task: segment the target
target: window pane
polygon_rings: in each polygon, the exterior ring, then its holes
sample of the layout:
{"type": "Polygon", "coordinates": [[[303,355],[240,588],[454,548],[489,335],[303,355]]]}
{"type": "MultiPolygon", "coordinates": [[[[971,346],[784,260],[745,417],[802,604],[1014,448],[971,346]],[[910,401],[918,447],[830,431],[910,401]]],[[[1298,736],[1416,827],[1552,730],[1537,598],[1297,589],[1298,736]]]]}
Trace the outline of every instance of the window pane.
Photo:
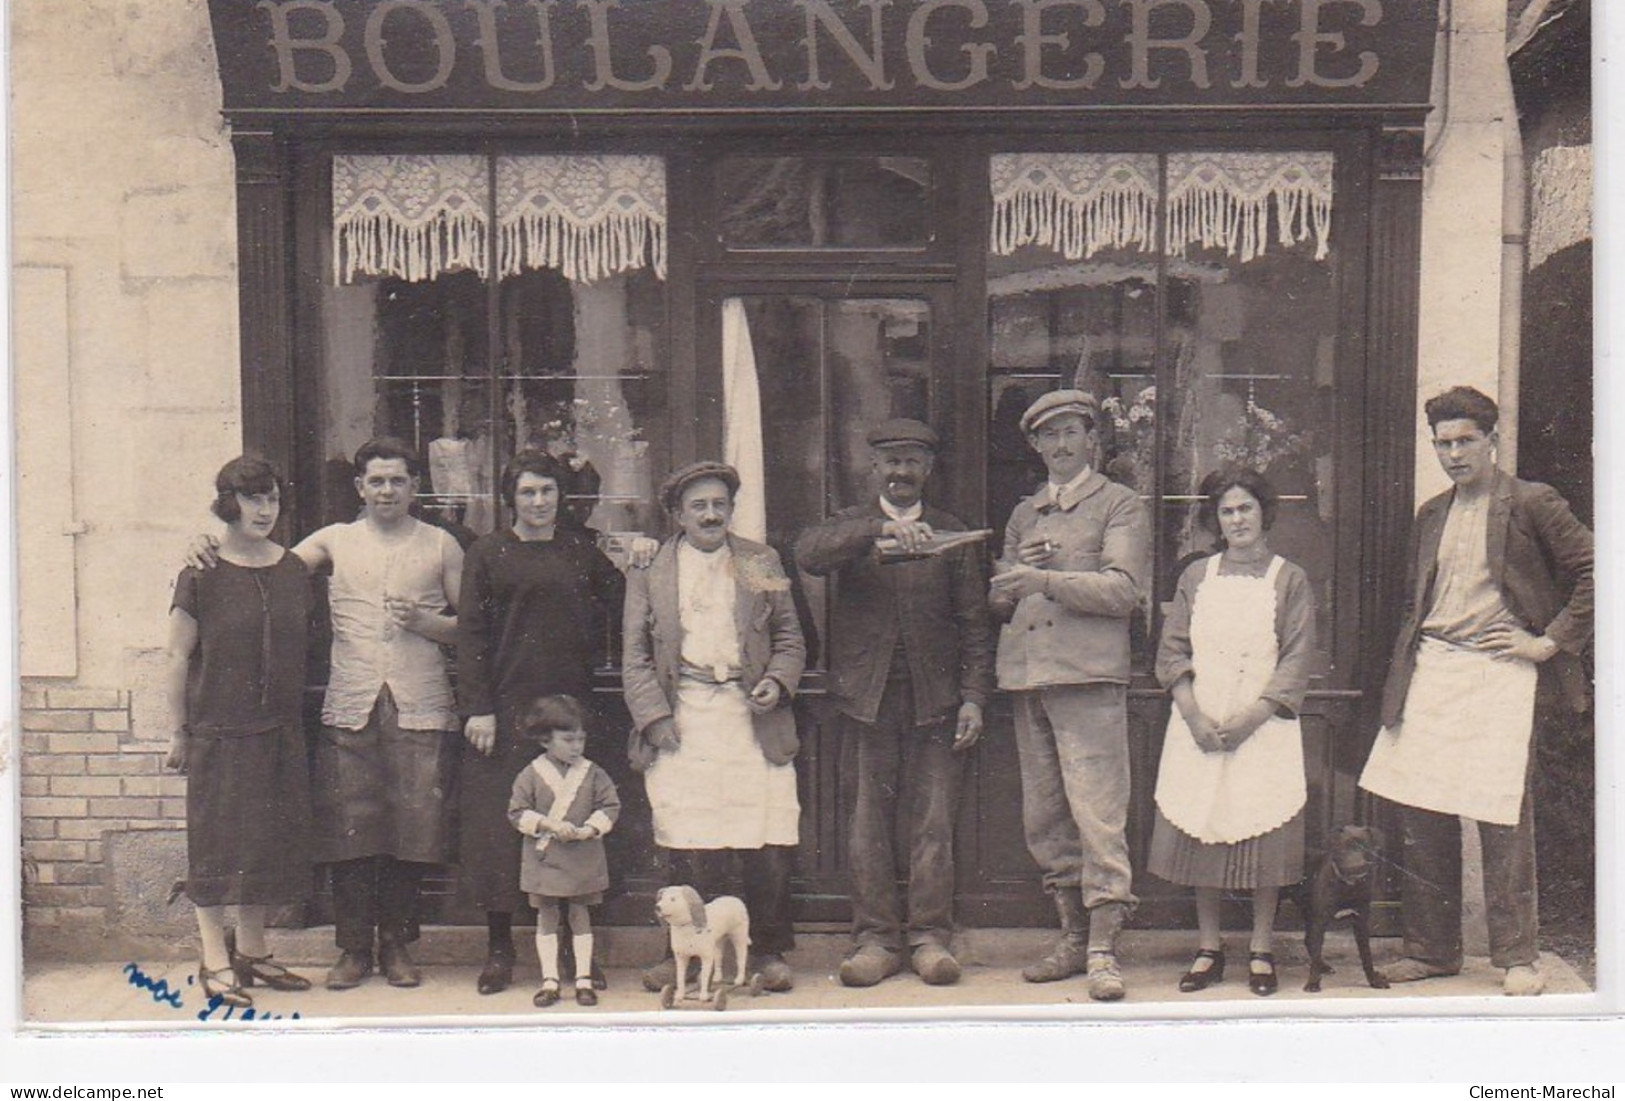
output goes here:
{"type": "Polygon", "coordinates": [[[741,248],[810,248],[921,247],[929,242],[930,162],[922,158],[900,157],[731,157],[720,160],[717,169],[721,238],[727,246],[741,248]]]}
{"type": "Polygon", "coordinates": [[[666,406],[664,284],[645,269],[584,284],[544,268],[503,279],[500,290],[502,315],[501,431],[509,453],[527,447],[543,449],[580,467],[587,475],[569,504],[581,520],[607,538],[610,552],[622,549],[630,535],[659,533],[660,523],[653,490],[669,463],[669,428],[666,406]]]}
{"type": "Polygon", "coordinates": [[[323,287],[325,369],[320,373],[321,395],[319,441],[323,462],[318,524],[354,520],[360,507],[353,485],[352,455],[361,444],[378,435],[397,435],[417,450],[422,471],[419,514],[452,527],[465,537],[489,531],[494,524],[485,284],[478,274],[459,272],[416,284],[393,278],[363,277],[353,284],[323,287]]]}
{"type": "Polygon", "coordinates": [[[1044,468],[1019,429],[1020,414],[1046,390],[1073,386],[1091,392],[1104,403],[1096,468],[1147,495],[1154,489],[1153,443],[1157,298],[1155,258],[1135,250],[1103,250],[1088,260],[1068,261],[1048,249],[1028,246],[989,260],[989,286],[992,424],[989,475],[989,520],[1002,527],[1016,503],[1044,481],[1044,468]]]}
{"type": "Polygon", "coordinates": [[[502,465],[521,446],[541,447],[587,471],[573,505],[583,522],[600,532],[612,557],[631,535],[662,530],[653,487],[669,464],[664,283],[645,268],[587,283],[570,281],[549,268],[505,278],[499,288],[499,347],[490,354],[489,284],[473,271],[446,273],[422,282],[370,276],[322,288],[324,367],[319,373],[321,401],[317,444],[324,459],[317,524],[354,520],[358,507],[349,457],[374,435],[397,435],[418,450],[422,471],[417,512],[468,539],[509,522],[498,495],[502,465]]]}
{"type": "MultiPolygon", "coordinates": [[[[758,374],[765,474],[768,539],[791,565],[793,543],[802,530],[834,511],[866,500],[874,493],[865,434],[870,426],[891,416],[930,420],[929,356],[932,322],[928,303],[914,298],[824,299],[808,295],[774,295],[743,298],[758,374]]],[[[801,576],[797,590],[814,655],[825,653],[827,592],[825,579],[801,576]]]]}
{"type": "MultiPolygon", "coordinates": [[[[1238,464],[1264,473],[1282,498],[1269,538],[1271,549],[1304,567],[1314,585],[1322,626],[1331,622],[1335,552],[1333,520],[1334,385],[1337,303],[1334,260],[1314,260],[1312,244],[1280,248],[1245,263],[1216,252],[1191,252],[1187,260],[1170,264],[1168,335],[1173,384],[1163,407],[1166,417],[1166,504],[1161,555],[1163,594],[1170,592],[1181,562],[1191,554],[1210,551],[1214,538],[1198,526],[1194,498],[1203,476],[1222,465],[1238,464]]],[[[1321,645],[1330,644],[1329,632],[1322,630],[1321,645]]]]}

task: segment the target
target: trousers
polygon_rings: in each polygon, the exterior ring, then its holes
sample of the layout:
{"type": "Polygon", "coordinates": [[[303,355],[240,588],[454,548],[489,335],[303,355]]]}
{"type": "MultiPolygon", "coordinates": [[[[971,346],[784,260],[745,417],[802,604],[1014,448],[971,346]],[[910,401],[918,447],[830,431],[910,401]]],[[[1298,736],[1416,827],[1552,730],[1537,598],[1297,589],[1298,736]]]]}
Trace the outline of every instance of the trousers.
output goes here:
{"type": "Polygon", "coordinates": [[[795,850],[793,846],[769,845],[756,849],[667,850],[671,863],[670,885],[693,886],[707,902],[720,895],[733,893],[736,870],[750,922],[750,940],[753,953],[782,955],[794,948],[792,916],[791,876],[795,850]]]}
{"type": "MultiPolygon", "coordinates": [[[[1405,954],[1453,971],[1461,969],[1463,959],[1461,912],[1462,899],[1461,818],[1400,804],[1403,875],[1401,893],[1405,954]]],[[[1532,802],[1526,786],[1517,826],[1477,823],[1481,843],[1487,920],[1492,965],[1502,968],[1534,964],[1537,954],[1538,903],[1532,802]]]]}
{"type": "Polygon", "coordinates": [[[422,878],[431,865],[383,856],[372,856],[337,862],[330,865],[335,924],[335,941],[340,950],[364,953],[372,952],[375,937],[407,944],[418,939],[417,905],[422,878]]]}
{"type": "Polygon", "coordinates": [[[1087,909],[1110,901],[1134,905],[1126,833],[1130,778],[1125,685],[1105,683],[1046,687],[1013,692],[1015,727],[1022,788],[1024,832],[1029,850],[1041,870],[1046,891],[1079,887],[1087,909]]]}
{"type": "Polygon", "coordinates": [[[952,750],[956,724],[951,714],[924,726],[915,726],[912,688],[906,675],[888,678],[874,724],[844,717],[843,771],[856,777],[847,850],[855,944],[873,944],[896,950],[931,942],[946,948],[951,937],[955,875],[953,842],[966,756],[952,750]],[[906,910],[899,886],[898,841],[906,852],[906,910]]]}

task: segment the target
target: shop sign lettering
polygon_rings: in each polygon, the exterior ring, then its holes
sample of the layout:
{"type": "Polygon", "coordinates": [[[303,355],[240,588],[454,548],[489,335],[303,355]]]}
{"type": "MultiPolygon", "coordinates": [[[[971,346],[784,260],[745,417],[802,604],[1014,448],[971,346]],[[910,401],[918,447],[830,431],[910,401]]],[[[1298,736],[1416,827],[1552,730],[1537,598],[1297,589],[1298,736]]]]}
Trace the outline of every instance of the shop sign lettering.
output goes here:
{"type": "Polygon", "coordinates": [[[1424,0],[210,0],[229,108],[344,107],[581,109],[607,108],[998,106],[1365,102],[1425,102],[1434,5],[1424,0]]]}

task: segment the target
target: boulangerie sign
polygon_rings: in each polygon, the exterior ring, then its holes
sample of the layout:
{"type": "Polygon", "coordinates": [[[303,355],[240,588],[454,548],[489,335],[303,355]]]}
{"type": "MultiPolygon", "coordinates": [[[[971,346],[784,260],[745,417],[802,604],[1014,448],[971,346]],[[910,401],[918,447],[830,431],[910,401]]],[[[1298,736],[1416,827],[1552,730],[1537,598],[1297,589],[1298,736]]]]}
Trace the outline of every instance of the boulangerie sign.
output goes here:
{"type": "Polygon", "coordinates": [[[354,110],[467,111],[842,109],[1229,106],[1374,106],[1427,103],[1437,5],[1431,0],[279,0],[209,0],[228,113],[354,110]]]}

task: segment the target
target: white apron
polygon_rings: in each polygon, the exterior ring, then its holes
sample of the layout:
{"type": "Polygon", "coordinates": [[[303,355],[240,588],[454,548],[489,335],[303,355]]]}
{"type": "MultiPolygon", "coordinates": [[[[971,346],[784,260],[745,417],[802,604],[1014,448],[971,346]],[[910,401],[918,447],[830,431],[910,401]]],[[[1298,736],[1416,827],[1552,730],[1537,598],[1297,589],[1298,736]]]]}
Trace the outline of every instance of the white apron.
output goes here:
{"type": "MultiPolygon", "coordinates": [[[[1203,843],[1237,843],[1281,827],[1303,808],[1307,799],[1300,722],[1273,715],[1235,751],[1206,753],[1196,743],[1178,708],[1174,707],[1166,733],[1155,794],[1156,805],[1171,824],[1203,843]]],[[[1194,597],[1190,629],[1195,700],[1205,714],[1222,723],[1258,700],[1276,670],[1279,646],[1276,630],[1276,581],[1283,559],[1273,558],[1265,576],[1219,575],[1220,554],[1212,556],[1194,597]]]]}
{"type": "Polygon", "coordinates": [[[1420,642],[1399,729],[1381,729],[1358,784],[1380,797],[1413,807],[1509,826],[1519,822],[1532,732],[1538,668],[1532,662],[1502,657],[1425,637],[1420,642]]]}
{"type": "Polygon", "coordinates": [[[766,845],[794,845],[798,842],[799,806],[793,762],[778,767],[767,762],[756,739],[745,693],[737,681],[717,685],[681,676],[679,680],[674,719],[681,743],[676,751],[662,750],[644,775],[658,846],[679,849],[756,849],[766,845]]]}

